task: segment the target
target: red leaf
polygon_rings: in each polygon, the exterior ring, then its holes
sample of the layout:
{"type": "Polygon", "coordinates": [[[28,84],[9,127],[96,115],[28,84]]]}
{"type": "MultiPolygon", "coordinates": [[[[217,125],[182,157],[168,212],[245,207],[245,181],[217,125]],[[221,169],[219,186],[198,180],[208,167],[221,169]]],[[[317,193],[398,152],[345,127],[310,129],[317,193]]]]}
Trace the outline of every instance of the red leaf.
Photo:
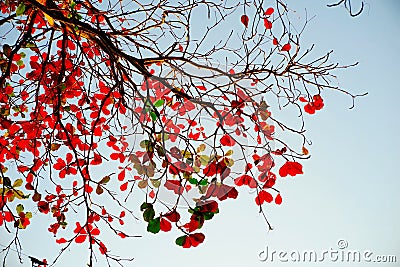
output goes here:
{"type": "Polygon", "coordinates": [[[288,175],[294,176],[298,174],[303,174],[302,167],[302,165],[301,164],[297,162],[292,162],[288,161],[279,169],[279,173],[281,177],[285,177],[288,175]]]}
{"type": "Polygon", "coordinates": [[[178,222],[180,219],[180,215],[176,210],[172,210],[174,211],[169,212],[163,216],[172,222],[178,222]]]}
{"type": "Polygon", "coordinates": [[[281,50],[282,51],[289,51],[291,49],[291,45],[288,43],[284,45],[283,46],[281,50]]]}
{"type": "Polygon", "coordinates": [[[6,222],[11,222],[15,219],[14,218],[11,212],[5,211],[3,217],[6,222]]]}
{"type": "Polygon", "coordinates": [[[118,175],[118,179],[119,181],[123,181],[125,178],[125,169],[123,169],[118,175]]]}
{"type": "Polygon", "coordinates": [[[127,236],[125,233],[121,232],[119,232],[118,235],[122,238],[126,238],[127,236]]]}
{"type": "Polygon", "coordinates": [[[110,157],[112,160],[116,160],[120,158],[120,153],[112,153],[111,152],[110,157]]]}
{"type": "Polygon", "coordinates": [[[49,203],[45,201],[39,201],[38,204],[38,210],[43,213],[46,214],[50,211],[49,203]]]}
{"type": "Polygon", "coordinates": [[[89,184],[85,184],[84,188],[87,193],[91,193],[93,190],[93,186],[92,188],[89,184]]]}
{"type": "Polygon", "coordinates": [[[214,213],[218,211],[218,202],[217,202],[214,200],[207,200],[209,201],[205,201],[199,202],[198,201],[197,206],[200,207],[200,211],[205,213],[206,212],[210,212],[214,213]]]}
{"type": "Polygon", "coordinates": [[[200,90],[205,91],[207,90],[205,86],[196,86],[196,88],[200,90]]]}
{"type": "Polygon", "coordinates": [[[127,190],[128,182],[126,182],[120,186],[120,190],[123,191],[127,190]]]}
{"type": "Polygon", "coordinates": [[[149,197],[153,199],[155,197],[155,193],[154,190],[151,190],[150,194],[149,192],[149,197]]]}
{"type": "Polygon", "coordinates": [[[265,17],[264,21],[264,25],[267,30],[271,29],[272,27],[272,22],[271,22],[267,19],[265,17]]]}
{"type": "Polygon", "coordinates": [[[321,96],[319,95],[314,95],[313,98],[314,102],[313,100],[313,105],[317,111],[318,110],[319,110],[323,108],[324,106],[323,100],[321,96]]]}
{"type": "Polygon", "coordinates": [[[205,237],[203,233],[196,233],[194,234],[190,234],[187,239],[189,239],[191,244],[191,246],[195,247],[197,246],[204,241],[205,237]]]}
{"type": "Polygon", "coordinates": [[[94,157],[92,161],[89,163],[92,165],[98,165],[102,163],[102,159],[100,155],[96,153],[94,153],[94,157]]]}
{"type": "Polygon", "coordinates": [[[247,27],[248,27],[249,19],[247,15],[242,15],[241,17],[241,21],[244,26],[247,27]]]}
{"type": "Polygon", "coordinates": [[[316,109],[315,108],[312,102],[311,102],[306,105],[304,107],[305,112],[310,114],[314,114],[316,109]]]}
{"type": "Polygon", "coordinates": [[[100,234],[100,230],[97,228],[93,229],[91,232],[90,230],[91,235],[99,235],[100,234]]]}
{"type": "Polygon", "coordinates": [[[161,218],[160,223],[160,230],[166,232],[170,231],[172,228],[171,223],[167,220],[163,218],[161,218]]]}
{"type": "Polygon", "coordinates": [[[233,187],[228,185],[222,184],[218,185],[214,184],[212,184],[208,187],[205,198],[216,197],[221,201],[226,200],[224,199],[231,198],[236,199],[238,195],[238,191],[233,187]]]}
{"type": "Polygon", "coordinates": [[[79,235],[75,238],[75,242],[78,243],[83,243],[86,239],[87,236],[85,235],[79,235]]]}
{"type": "Polygon", "coordinates": [[[220,140],[221,145],[226,146],[234,146],[236,142],[227,134],[225,134],[220,140]]]}
{"type": "Polygon", "coordinates": [[[299,100],[302,102],[309,102],[303,97],[299,97],[299,100]]]}
{"type": "Polygon", "coordinates": [[[76,228],[74,229],[74,233],[77,233],[75,234],[80,233],[86,233],[85,229],[82,228],[79,222],[76,222],[76,228]]]}
{"type": "Polygon", "coordinates": [[[216,175],[217,171],[217,165],[216,161],[214,161],[210,163],[207,167],[203,169],[203,174],[210,177],[216,175]]]}
{"type": "Polygon", "coordinates": [[[278,194],[275,198],[275,202],[278,206],[279,205],[282,203],[282,198],[280,194],[278,194]]]}
{"type": "Polygon", "coordinates": [[[205,221],[203,220],[201,224],[200,221],[196,219],[193,219],[191,218],[190,222],[185,224],[185,225],[182,226],[189,232],[192,232],[200,228],[202,224],[205,221]]]}
{"type": "Polygon", "coordinates": [[[268,192],[264,190],[262,190],[262,192],[261,190],[255,199],[255,201],[257,205],[261,205],[265,202],[269,202],[268,203],[272,202],[273,198],[271,194],[268,192]]]}
{"type": "Polygon", "coordinates": [[[106,254],[107,253],[107,249],[103,242],[100,242],[99,247],[99,251],[100,249],[101,254],[106,254]]]}
{"type": "Polygon", "coordinates": [[[275,46],[279,44],[277,38],[274,38],[273,41],[273,45],[275,45],[275,46]]]}
{"type": "Polygon", "coordinates": [[[61,158],[58,158],[57,161],[58,162],[54,164],[53,167],[55,170],[59,170],[63,169],[66,165],[65,161],[61,158]]]}
{"type": "Polygon", "coordinates": [[[246,185],[247,185],[251,188],[255,188],[257,187],[257,183],[255,179],[252,177],[248,175],[243,175],[235,179],[235,184],[239,186],[246,185]]]}
{"type": "Polygon", "coordinates": [[[274,9],[271,7],[269,8],[265,11],[264,15],[269,16],[273,14],[274,13],[274,9]]]}
{"type": "Polygon", "coordinates": [[[61,244],[65,243],[68,241],[64,238],[59,238],[61,239],[57,239],[56,242],[56,243],[61,244]]]}
{"type": "Polygon", "coordinates": [[[184,190],[184,188],[179,180],[167,180],[164,185],[168,190],[170,190],[174,191],[175,194],[182,194],[184,190]]]}
{"type": "Polygon", "coordinates": [[[180,174],[179,173],[179,169],[175,166],[171,164],[169,167],[169,173],[173,174],[174,175],[180,174]]]}

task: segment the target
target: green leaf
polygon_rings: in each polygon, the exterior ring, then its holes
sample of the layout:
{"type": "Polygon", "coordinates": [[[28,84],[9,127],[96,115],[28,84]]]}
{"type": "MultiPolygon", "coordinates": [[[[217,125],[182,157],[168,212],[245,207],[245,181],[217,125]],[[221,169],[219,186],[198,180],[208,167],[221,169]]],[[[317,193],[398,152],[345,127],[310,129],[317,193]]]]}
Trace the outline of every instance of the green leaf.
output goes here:
{"type": "Polygon", "coordinates": [[[17,7],[16,14],[18,16],[22,15],[25,11],[26,6],[25,5],[24,3],[19,3],[21,4],[17,7]]]}
{"type": "Polygon", "coordinates": [[[156,103],[155,101],[153,105],[155,105],[153,106],[157,108],[160,107],[164,104],[164,100],[160,99],[161,100],[157,100],[156,103]]]}
{"type": "Polygon", "coordinates": [[[158,218],[155,218],[149,221],[147,228],[147,231],[155,234],[159,232],[160,230],[160,217],[156,217],[158,218]]]}
{"type": "Polygon", "coordinates": [[[150,203],[147,203],[145,202],[141,204],[140,209],[141,211],[145,210],[149,208],[151,208],[154,206],[150,203]]]}
{"type": "Polygon", "coordinates": [[[203,213],[204,218],[205,220],[209,220],[213,218],[214,214],[215,213],[209,212],[205,212],[207,213],[203,213]]]}
{"type": "Polygon", "coordinates": [[[19,214],[19,213],[24,211],[24,206],[21,204],[19,204],[16,206],[16,210],[18,214],[19,214]]]}
{"type": "Polygon", "coordinates": [[[198,182],[196,178],[190,178],[189,181],[190,184],[197,185],[198,182]]]}
{"type": "Polygon", "coordinates": [[[154,217],[155,216],[155,212],[153,208],[149,208],[145,210],[143,214],[143,217],[146,222],[150,222],[154,217]]]}
{"type": "Polygon", "coordinates": [[[152,111],[150,111],[150,116],[153,121],[156,121],[157,120],[157,116],[156,113],[155,113],[152,111]]]}
{"type": "Polygon", "coordinates": [[[183,236],[178,237],[175,241],[176,244],[180,246],[184,246],[183,245],[186,239],[186,236],[185,235],[183,236]]]}
{"type": "Polygon", "coordinates": [[[199,183],[199,185],[204,186],[208,184],[208,180],[206,179],[202,179],[199,183]]]}
{"type": "Polygon", "coordinates": [[[23,180],[21,179],[17,179],[13,184],[14,189],[16,187],[22,186],[21,185],[23,184],[23,180]]]}

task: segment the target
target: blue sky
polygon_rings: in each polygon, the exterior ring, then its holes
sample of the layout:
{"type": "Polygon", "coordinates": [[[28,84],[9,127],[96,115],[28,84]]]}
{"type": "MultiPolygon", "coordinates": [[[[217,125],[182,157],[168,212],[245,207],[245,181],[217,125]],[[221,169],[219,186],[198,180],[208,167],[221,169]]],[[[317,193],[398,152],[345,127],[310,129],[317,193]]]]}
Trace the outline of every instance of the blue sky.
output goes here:
{"type": "MultiPolygon", "coordinates": [[[[135,234],[143,234],[142,238],[116,243],[121,254],[136,259],[125,266],[168,266],[188,265],[192,267],[225,265],[233,267],[240,266],[325,266],[331,263],[297,263],[263,262],[258,259],[258,254],[268,246],[269,250],[301,251],[314,250],[318,252],[338,248],[337,241],[343,238],[348,244],[348,249],[361,251],[370,250],[376,255],[397,255],[397,263],[368,263],[367,266],[400,266],[400,195],[398,191],[400,184],[398,171],[400,143],[399,139],[400,89],[398,83],[400,36],[399,0],[368,1],[364,11],[359,17],[351,18],[343,8],[328,9],[323,5],[332,1],[293,1],[289,4],[303,16],[305,7],[308,11],[308,15],[317,15],[309,24],[303,36],[304,47],[316,43],[316,54],[334,49],[332,60],[347,64],[360,61],[357,67],[337,72],[341,86],[355,93],[368,92],[368,96],[357,99],[355,109],[349,110],[351,98],[334,91],[324,93],[325,108],[306,121],[308,136],[313,142],[310,160],[303,162],[305,175],[280,180],[279,187],[284,198],[283,205],[267,207],[266,211],[274,230],[268,231],[264,220],[246,191],[242,191],[237,201],[226,201],[221,204],[220,214],[204,226],[205,243],[196,248],[188,250],[178,247],[173,243],[178,232],[162,233],[155,236],[145,231],[146,224],[138,223],[130,226],[135,234]]],[[[41,258],[54,256],[57,251],[50,235],[45,228],[43,232],[23,233],[22,239],[25,243],[23,253],[41,258]]],[[[66,252],[57,266],[85,266],[85,258],[80,258],[84,245],[66,252]]],[[[21,265],[16,260],[15,255],[11,254],[8,262],[11,266],[30,266],[28,259],[21,265]]],[[[365,263],[348,263],[336,262],[334,266],[365,266],[365,263]]],[[[355,7],[360,2],[354,1],[355,7]]]]}

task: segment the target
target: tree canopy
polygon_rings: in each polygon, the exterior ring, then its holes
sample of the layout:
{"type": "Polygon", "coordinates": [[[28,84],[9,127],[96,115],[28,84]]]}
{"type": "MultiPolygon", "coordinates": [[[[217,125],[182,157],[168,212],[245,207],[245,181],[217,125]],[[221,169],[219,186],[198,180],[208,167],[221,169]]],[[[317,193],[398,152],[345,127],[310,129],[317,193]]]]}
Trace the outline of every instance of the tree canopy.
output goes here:
{"type": "MultiPolygon", "coordinates": [[[[278,189],[279,179],[303,174],[302,160],[308,159],[310,143],[305,134],[305,117],[317,115],[329,99],[324,98],[324,91],[332,90],[349,95],[353,107],[356,96],[335,83],[335,71],[355,65],[343,65],[329,62],[332,51],[316,56],[312,47],[302,47],[302,35],[309,21],[307,17],[300,25],[292,24],[293,12],[284,0],[266,1],[256,0],[243,2],[227,1],[133,1],[105,0],[99,1],[7,0],[0,2],[1,15],[0,92],[0,225],[8,234],[5,252],[14,245],[21,250],[20,231],[30,231],[30,222],[39,216],[50,216],[53,223],[44,226],[54,237],[54,242],[60,246],[60,254],[49,260],[54,263],[69,246],[80,246],[90,249],[89,266],[93,266],[96,255],[103,255],[109,265],[131,259],[118,256],[116,249],[108,246],[103,233],[108,232],[122,239],[136,237],[135,233],[127,232],[124,225],[134,220],[143,220],[147,225],[147,231],[154,234],[176,230],[176,245],[186,248],[195,247],[204,242],[205,236],[201,231],[202,226],[220,212],[220,201],[234,201],[240,192],[240,187],[250,188],[255,194],[249,194],[252,204],[258,205],[268,229],[273,229],[264,212],[265,206],[282,204],[284,193],[278,189]],[[140,207],[132,206],[132,198],[144,198],[140,207]]],[[[350,0],[341,0],[330,7],[344,5],[353,17],[363,10],[353,11],[350,0]]]]}

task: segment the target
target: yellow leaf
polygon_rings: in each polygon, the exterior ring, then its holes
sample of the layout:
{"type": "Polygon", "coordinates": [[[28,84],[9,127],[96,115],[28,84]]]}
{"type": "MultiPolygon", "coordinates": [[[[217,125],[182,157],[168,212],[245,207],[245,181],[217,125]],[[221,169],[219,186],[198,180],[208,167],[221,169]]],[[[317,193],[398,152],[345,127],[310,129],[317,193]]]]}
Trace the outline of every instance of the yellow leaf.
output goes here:
{"type": "Polygon", "coordinates": [[[197,151],[196,149],[197,153],[203,152],[206,148],[206,145],[205,144],[201,144],[197,149],[197,151]]]}
{"type": "Polygon", "coordinates": [[[229,167],[232,167],[234,164],[234,160],[230,158],[224,158],[224,160],[225,164],[229,167]]]}
{"type": "Polygon", "coordinates": [[[18,190],[15,190],[14,188],[14,196],[18,199],[24,199],[25,197],[22,191],[18,190]]]}
{"type": "Polygon", "coordinates": [[[182,153],[185,159],[186,158],[192,158],[192,156],[191,152],[190,152],[186,150],[187,151],[183,150],[182,149],[182,153]]]}
{"type": "Polygon", "coordinates": [[[18,187],[22,185],[23,184],[23,180],[22,179],[18,179],[13,183],[13,187],[18,187]]]}
{"type": "Polygon", "coordinates": [[[156,188],[159,188],[161,184],[161,180],[159,179],[151,179],[151,181],[152,185],[156,188]]]}
{"type": "Polygon", "coordinates": [[[233,150],[229,149],[231,150],[228,150],[225,154],[225,156],[231,156],[233,154],[233,150]]]}
{"type": "Polygon", "coordinates": [[[200,171],[200,170],[199,166],[193,166],[193,169],[195,173],[199,173],[200,171]]]}
{"type": "Polygon", "coordinates": [[[54,19],[45,13],[44,12],[45,17],[47,20],[50,26],[53,27],[54,25],[54,19]]]}
{"type": "Polygon", "coordinates": [[[55,151],[59,149],[61,145],[61,144],[54,143],[52,144],[51,145],[51,151],[55,151]]]}
{"type": "Polygon", "coordinates": [[[208,165],[208,164],[210,161],[210,157],[206,155],[200,155],[199,159],[200,159],[201,164],[204,166],[208,165]]]}

